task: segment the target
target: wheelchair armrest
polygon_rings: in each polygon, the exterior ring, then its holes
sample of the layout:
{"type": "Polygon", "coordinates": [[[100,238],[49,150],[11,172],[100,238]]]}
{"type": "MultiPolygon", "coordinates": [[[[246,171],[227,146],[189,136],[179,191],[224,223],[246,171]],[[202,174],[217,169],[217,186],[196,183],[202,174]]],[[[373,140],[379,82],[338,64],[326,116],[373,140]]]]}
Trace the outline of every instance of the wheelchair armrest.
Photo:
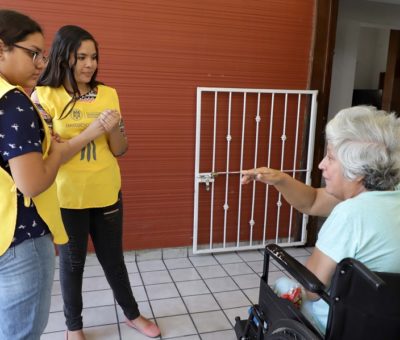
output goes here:
{"type": "Polygon", "coordinates": [[[355,270],[361,274],[361,275],[365,280],[367,282],[375,289],[379,289],[381,287],[385,285],[385,281],[383,280],[376,274],[369,269],[362,263],[359,261],[352,258],[344,258],[339,264],[343,269],[343,265],[345,265],[352,266],[355,270]]]}
{"type": "Polygon", "coordinates": [[[307,290],[311,292],[315,293],[321,296],[324,300],[328,297],[326,292],[326,288],[324,284],[310,271],[302,264],[295,259],[279,246],[275,244],[270,244],[266,246],[266,251],[286,270],[307,290]]]}

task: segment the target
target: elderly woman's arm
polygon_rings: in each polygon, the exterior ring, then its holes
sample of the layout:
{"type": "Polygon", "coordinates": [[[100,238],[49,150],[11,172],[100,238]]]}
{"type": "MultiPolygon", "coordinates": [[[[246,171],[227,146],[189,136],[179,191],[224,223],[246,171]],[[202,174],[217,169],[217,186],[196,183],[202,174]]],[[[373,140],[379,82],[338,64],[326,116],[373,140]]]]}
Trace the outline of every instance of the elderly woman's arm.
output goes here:
{"type": "Polygon", "coordinates": [[[340,201],[328,193],[322,188],[317,189],[307,185],[280,171],[264,167],[255,169],[242,171],[242,184],[246,184],[253,180],[257,180],[269,185],[273,185],[283,196],[288,203],[301,212],[310,215],[327,217],[332,210],[340,201]]]}
{"type": "MultiPolygon", "coordinates": [[[[311,256],[307,259],[306,266],[313,274],[317,276],[320,281],[326,286],[329,287],[331,282],[332,277],[336,268],[337,264],[336,262],[316,247],[315,247],[311,256]]],[[[321,297],[319,295],[306,291],[307,298],[310,300],[317,300],[321,297]]]]}

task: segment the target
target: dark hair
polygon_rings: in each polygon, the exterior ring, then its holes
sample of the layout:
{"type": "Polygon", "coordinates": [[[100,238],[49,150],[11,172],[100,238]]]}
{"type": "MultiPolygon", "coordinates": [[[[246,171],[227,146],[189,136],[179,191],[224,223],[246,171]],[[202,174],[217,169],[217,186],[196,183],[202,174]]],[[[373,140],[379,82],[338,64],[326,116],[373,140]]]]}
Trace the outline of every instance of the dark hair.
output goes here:
{"type": "MultiPolygon", "coordinates": [[[[74,68],[77,62],[77,51],[81,45],[82,41],[90,40],[94,42],[96,53],[96,60],[98,61],[99,57],[98,44],[94,38],[89,32],[78,26],[71,25],[67,25],[62,27],[57,31],[50,50],[48,63],[44,71],[40,77],[37,83],[38,86],[48,86],[57,88],[64,84],[65,79],[71,84],[73,93],[71,101],[65,106],[60,116],[60,119],[64,118],[69,115],[80,95],[79,89],[74,76],[74,68]],[[74,64],[70,66],[69,62],[71,54],[73,54],[75,58],[74,64]]],[[[89,83],[91,89],[101,83],[96,80],[98,69],[96,69],[89,83]]]]}
{"type": "Polygon", "coordinates": [[[39,24],[29,17],[21,13],[12,10],[0,9],[0,38],[6,46],[12,47],[16,42],[24,41],[26,37],[30,34],[35,33],[39,33],[43,34],[42,29],[39,24]]]}

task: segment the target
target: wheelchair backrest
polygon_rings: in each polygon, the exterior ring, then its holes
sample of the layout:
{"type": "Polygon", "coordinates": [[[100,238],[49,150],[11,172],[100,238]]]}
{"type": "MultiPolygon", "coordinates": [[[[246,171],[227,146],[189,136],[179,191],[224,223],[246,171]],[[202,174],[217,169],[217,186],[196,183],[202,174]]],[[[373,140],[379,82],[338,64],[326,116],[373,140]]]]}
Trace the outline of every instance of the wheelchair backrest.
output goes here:
{"type": "Polygon", "coordinates": [[[363,264],[356,260],[347,258],[341,261],[337,267],[331,283],[330,296],[331,301],[326,334],[326,339],[335,340],[354,340],[383,339],[387,340],[394,339],[400,339],[400,274],[371,272],[363,264]]]}

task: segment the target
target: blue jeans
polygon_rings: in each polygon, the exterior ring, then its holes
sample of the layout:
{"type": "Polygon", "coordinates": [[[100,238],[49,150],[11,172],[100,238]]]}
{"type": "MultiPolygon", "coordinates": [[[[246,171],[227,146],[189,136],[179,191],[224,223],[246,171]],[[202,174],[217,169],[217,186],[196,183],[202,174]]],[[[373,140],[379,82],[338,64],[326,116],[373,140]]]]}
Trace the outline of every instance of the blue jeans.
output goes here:
{"type": "Polygon", "coordinates": [[[122,202],[121,196],[114,205],[103,208],[77,209],[61,209],[63,221],[70,240],[66,245],[59,246],[60,268],[60,281],[64,304],[64,313],[68,330],[72,331],[82,329],[83,325],[82,316],[82,283],[89,236],[91,237],[97,257],[105,273],[106,278],[112,289],[115,299],[121,307],[126,317],[131,320],[140,315],[137,304],[134,298],[123,256],[122,237],[122,202]]]}
{"type": "Polygon", "coordinates": [[[15,246],[8,249],[6,253],[0,256],[0,340],[26,340],[39,340],[47,324],[49,315],[51,296],[51,290],[54,276],[55,258],[55,251],[50,233],[41,237],[27,240],[15,246]]]}

